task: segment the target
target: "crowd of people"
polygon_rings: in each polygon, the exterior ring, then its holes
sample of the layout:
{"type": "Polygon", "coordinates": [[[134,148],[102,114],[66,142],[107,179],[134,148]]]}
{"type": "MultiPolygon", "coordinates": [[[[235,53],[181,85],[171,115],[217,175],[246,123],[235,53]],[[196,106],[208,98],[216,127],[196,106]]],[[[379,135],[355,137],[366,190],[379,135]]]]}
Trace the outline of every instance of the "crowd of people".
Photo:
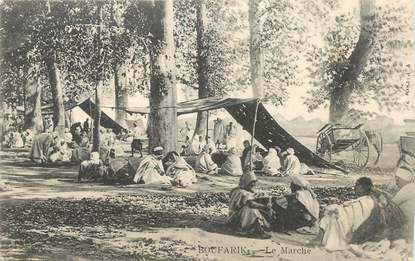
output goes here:
{"type": "Polygon", "coordinates": [[[222,163],[212,157],[214,153],[222,148],[223,144],[229,146],[236,133],[232,122],[225,126],[219,117],[215,122],[213,139],[200,136],[190,142],[190,127],[187,123],[179,133],[185,137],[185,142],[180,152],[174,151],[165,152],[161,146],[155,147],[147,156],[143,157],[141,141],[146,134],[141,127],[136,126],[132,132],[117,135],[110,129],[100,128],[101,142],[99,152],[91,150],[91,129],[89,120],[73,124],[70,129],[66,128],[63,137],[55,132],[52,119],[48,117],[45,121],[44,132],[34,135],[31,131],[11,128],[7,135],[6,144],[16,148],[30,146],[30,160],[39,164],[61,162],[75,162],[79,164],[78,182],[96,182],[130,184],[163,184],[181,187],[186,187],[197,182],[196,174],[240,176],[239,185],[230,192],[229,215],[226,223],[237,233],[258,238],[270,238],[269,231],[288,233],[293,230],[318,228],[319,232],[316,239],[309,243],[321,245],[330,250],[345,250],[349,244],[359,244],[369,241],[384,239],[394,239],[402,237],[404,231],[411,231],[414,223],[415,189],[415,173],[410,165],[401,163],[396,172],[396,184],[399,190],[395,195],[391,195],[374,187],[371,179],[367,177],[358,178],[354,188],[356,199],[339,204],[324,205],[314,192],[304,174],[313,174],[312,170],[299,160],[293,148],[287,148],[284,152],[278,145],[266,150],[246,140],[243,143],[243,151],[239,152],[236,146],[230,146],[227,152],[221,154],[227,157],[222,163]],[[289,177],[291,193],[279,197],[256,197],[255,190],[258,174],[272,176],[289,177]],[[132,162],[123,158],[124,152],[120,142],[128,137],[132,138],[132,154],[137,147],[143,158],[136,167],[132,162]],[[194,169],[185,159],[185,155],[196,155],[194,169]]]}

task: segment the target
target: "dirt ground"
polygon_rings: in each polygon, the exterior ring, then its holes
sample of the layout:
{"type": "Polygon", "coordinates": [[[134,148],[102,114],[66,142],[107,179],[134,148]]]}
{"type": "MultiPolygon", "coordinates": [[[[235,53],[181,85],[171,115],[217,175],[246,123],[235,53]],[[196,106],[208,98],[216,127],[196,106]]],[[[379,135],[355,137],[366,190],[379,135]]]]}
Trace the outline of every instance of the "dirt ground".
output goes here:
{"type": "MultiPolygon", "coordinates": [[[[38,167],[27,161],[27,152],[0,152],[0,177],[7,190],[0,192],[0,232],[0,260],[173,260],[247,260],[253,258],[260,260],[307,260],[321,258],[325,260],[380,260],[406,260],[406,251],[390,251],[379,256],[367,255],[354,251],[346,251],[330,253],[322,249],[305,247],[307,241],[312,240],[316,234],[302,234],[293,231],[290,235],[272,233],[272,238],[268,240],[245,238],[235,234],[226,227],[224,223],[228,212],[227,203],[229,191],[238,184],[238,177],[198,175],[198,183],[186,188],[179,188],[157,185],[142,185],[110,186],[98,184],[80,184],[75,182],[78,166],[38,167]]],[[[392,183],[392,175],[393,163],[382,168],[370,168],[364,172],[346,174],[336,173],[322,173],[312,176],[306,176],[321,199],[336,198],[343,200],[353,197],[352,185],[357,178],[364,175],[369,175],[377,186],[387,187],[392,183]]],[[[287,178],[267,177],[259,177],[258,192],[280,195],[289,189],[287,178]]]]}

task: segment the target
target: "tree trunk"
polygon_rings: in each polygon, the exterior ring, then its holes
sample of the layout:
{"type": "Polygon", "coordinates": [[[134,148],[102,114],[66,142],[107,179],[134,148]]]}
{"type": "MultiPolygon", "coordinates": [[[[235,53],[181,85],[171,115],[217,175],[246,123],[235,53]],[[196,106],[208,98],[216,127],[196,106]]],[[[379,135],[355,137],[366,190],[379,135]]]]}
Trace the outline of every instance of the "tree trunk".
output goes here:
{"type": "Polygon", "coordinates": [[[31,129],[35,134],[43,132],[44,128],[43,127],[43,121],[41,111],[41,102],[42,86],[40,80],[38,76],[38,70],[40,66],[36,65],[29,69],[27,75],[30,75],[26,80],[26,111],[25,118],[24,129],[31,129]]]}
{"type": "MultiPolygon", "coordinates": [[[[197,19],[196,23],[197,39],[197,58],[198,88],[198,98],[205,98],[209,97],[208,84],[208,67],[209,63],[208,58],[208,52],[206,42],[205,27],[207,23],[206,12],[205,0],[196,0],[197,19]]],[[[192,142],[196,135],[205,135],[206,131],[207,123],[207,112],[198,112],[196,121],[196,125],[192,139],[192,142]]]]}
{"type": "Polygon", "coordinates": [[[262,25],[258,16],[258,7],[259,1],[255,0],[249,0],[249,16],[250,38],[249,46],[250,50],[250,76],[253,94],[253,98],[262,98],[264,94],[263,83],[263,54],[261,46],[261,39],[262,25]]]}
{"type": "Polygon", "coordinates": [[[102,86],[102,82],[103,81],[99,80],[96,84],[95,91],[95,104],[97,109],[94,114],[93,129],[93,144],[92,151],[100,152],[101,139],[100,135],[101,109],[102,86]]]}
{"type": "MultiPolygon", "coordinates": [[[[103,84],[101,68],[102,67],[98,67],[96,73],[95,97],[96,112],[95,113],[94,118],[93,141],[92,151],[100,152],[101,138],[100,134],[101,110],[101,101],[103,84]]],[[[97,11],[97,15],[98,25],[96,37],[97,37],[98,62],[101,62],[102,56],[101,33],[103,25],[102,20],[102,3],[98,2],[97,11]]],[[[96,66],[101,66],[100,64],[96,66]]]]}
{"type": "Polygon", "coordinates": [[[371,48],[370,32],[375,10],[375,0],[360,0],[360,17],[361,29],[358,41],[348,59],[348,63],[349,67],[342,72],[337,78],[335,78],[332,84],[332,91],[330,99],[329,118],[329,122],[333,123],[337,122],[346,115],[349,109],[350,98],[353,92],[353,86],[359,75],[365,66],[366,65],[371,48]]]}
{"type": "Polygon", "coordinates": [[[0,92],[0,149],[2,152],[3,148],[3,144],[5,137],[4,120],[4,100],[4,94],[1,90],[0,92]]]}
{"type": "Polygon", "coordinates": [[[177,150],[177,110],[176,105],[177,97],[175,81],[175,75],[174,40],[173,35],[174,23],[173,0],[154,0],[151,12],[150,33],[152,34],[151,57],[150,56],[151,72],[150,103],[150,119],[149,142],[149,150],[157,146],[161,146],[167,151],[177,150]]]}
{"type": "Polygon", "coordinates": [[[60,76],[60,72],[57,67],[55,53],[56,52],[52,51],[47,54],[45,58],[45,62],[48,74],[49,82],[51,89],[53,101],[54,108],[53,121],[55,127],[54,130],[58,133],[59,137],[63,138],[65,129],[65,112],[63,98],[63,91],[60,76]]]}
{"type": "Polygon", "coordinates": [[[125,126],[126,122],[126,113],[124,109],[122,109],[128,106],[128,97],[126,80],[126,66],[124,65],[116,65],[114,68],[114,75],[115,97],[115,119],[120,125],[125,126]]]}

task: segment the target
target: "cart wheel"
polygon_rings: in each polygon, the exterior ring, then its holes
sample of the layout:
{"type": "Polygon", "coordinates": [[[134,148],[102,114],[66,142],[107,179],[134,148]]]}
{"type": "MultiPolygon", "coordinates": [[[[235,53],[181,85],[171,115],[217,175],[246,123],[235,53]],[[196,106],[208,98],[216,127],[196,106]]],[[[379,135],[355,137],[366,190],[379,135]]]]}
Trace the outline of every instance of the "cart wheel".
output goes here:
{"type": "Polygon", "coordinates": [[[330,139],[329,136],[324,133],[320,133],[317,139],[316,146],[316,154],[320,157],[330,162],[331,161],[332,151],[332,144],[330,139]]]}
{"type": "Polygon", "coordinates": [[[359,140],[352,145],[353,159],[353,163],[354,167],[360,170],[366,167],[368,163],[370,155],[370,151],[369,140],[365,133],[361,132],[359,140]]]}

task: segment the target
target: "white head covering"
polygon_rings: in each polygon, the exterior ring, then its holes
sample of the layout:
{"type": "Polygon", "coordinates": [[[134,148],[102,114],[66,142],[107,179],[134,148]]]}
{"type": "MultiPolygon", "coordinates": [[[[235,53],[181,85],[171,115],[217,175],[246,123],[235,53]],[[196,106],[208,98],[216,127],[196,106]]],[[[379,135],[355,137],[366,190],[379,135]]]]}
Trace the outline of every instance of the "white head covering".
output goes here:
{"type": "Polygon", "coordinates": [[[228,151],[229,154],[235,155],[236,153],[236,148],[235,147],[231,147],[228,151]]]}
{"type": "Polygon", "coordinates": [[[154,152],[158,151],[162,151],[164,149],[160,146],[158,146],[154,148],[153,151],[154,152]]]}
{"type": "Polygon", "coordinates": [[[277,156],[278,158],[278,153],[277,152],[274,148],[270,148],[268,152],[269,155],[277,156]]]}
{"type": "Polygon", "coordinates": [[[98,152],[95,151],[91,153],[90,156],[90,160],[95,163],[99,163],[100,158],[99,158],[100,156],[98,152]]]}
{"type": "Polygon", "coordinates": [[[289,155],[294,155],[295,153],[294,149],[293,148],[289,148],[286,150],[289,155]]]}
{"type": "Polygon", "coordinates": [[[415,177],[414,173],[409,170],[410,169],[400,167],[400,168],[397,169],[395,175],[401,179],[406,181],[410,183],[413,182],[415,182],[415,177]]]}

